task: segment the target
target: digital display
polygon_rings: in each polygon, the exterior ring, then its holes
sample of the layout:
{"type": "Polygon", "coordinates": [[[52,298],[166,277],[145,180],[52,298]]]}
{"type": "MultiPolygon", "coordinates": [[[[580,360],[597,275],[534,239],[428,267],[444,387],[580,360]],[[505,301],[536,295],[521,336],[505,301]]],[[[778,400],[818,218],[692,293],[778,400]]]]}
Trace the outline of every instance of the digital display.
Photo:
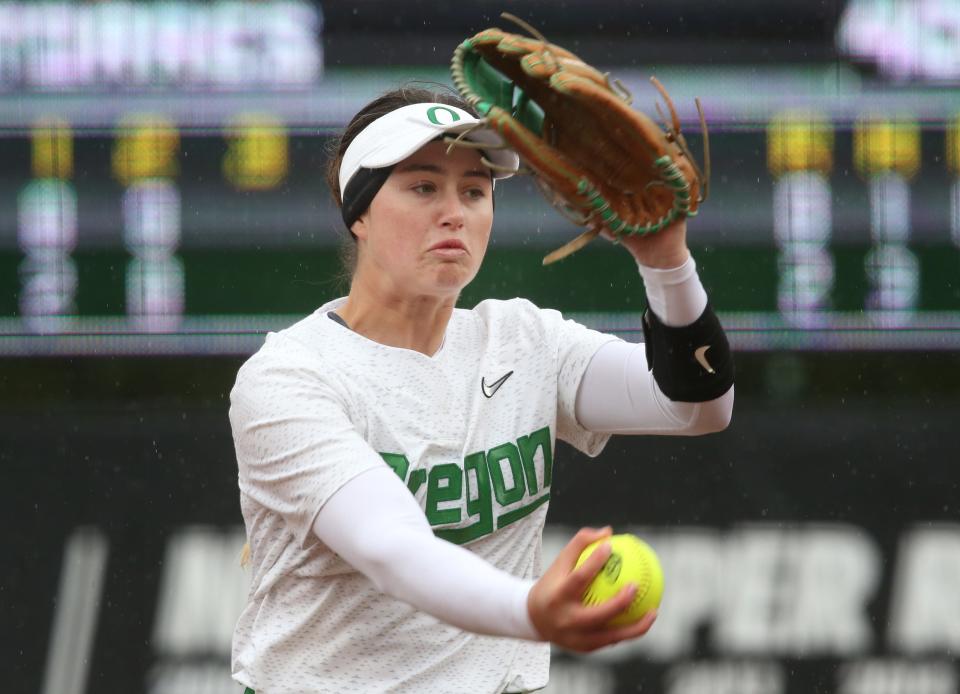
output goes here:
{"type": "Polygon", "coordinates": [[[222,0],[200,3],[183,0],[163,0],[155,2],[114,1],[90,3],[0,2],[0,93],[22,91],[67,91],[81,89],[136,89],[170,87],[201,89],[288,89],[314,84],[322,75],[323,57],[319,37],[323,20],[318,5],[298,0],[268,0],[253,3],[222,0]]]}
{"type": "MultiPolygon", "coordinates": [[[[0,354],[244,354],[256,348],[265,331],[280,328],[344,291],[337,254],[344,230],[323,178],[332,138],[364,103],[409,78],[449,84],[445,59],[430,67],[327,68],[324,64],[324,16],[319,4],[304,2],[110,2],[92,4],[0,2],[0,143],[5,155],[0,177],[0,354]]],[[[634,106],[653,115],[657,96],[647,78],[654,71],[673,96],[693,152],[702,151],[693,96],[705,104],[713,162],[711,197],[690,225],[690,244],[736,349],[960,349],[960,111],[954,90],[866,82],[846,65],[795,65],[608,68],[634,97],[634,106]]],[[[636,336],[641,300],[624,302],[624,292],[639,285],[623,252],[599,242],[557,267],[539,268],[539,258],[579,232],[541,198],[530,180],[519,177],[498,187],[494,233],[486,264],[460,301],[465,306],[487,297],[527,296],[599,328],[636,336]],[[572,292],[563,280],[574,267],[577,273],[618,273],[620,287],[602,283],[572,292]]],[[[850,2],[840,17],[836,42],[841,51],[874,24],[883,3],[850,2]]],[[[938,26],[940,14],[917,10],[922,26],[938,26]]]]}
{"type": "Polygon", "coordinates": [[[881,74],[896,82],[919,81],[956,85],[960,80],[960,52],[956,49],[960,38],[960,4],[949,0],[851,0],[844,9],[838,29],[838,44],[843,53],[856,61],[875,65],[881,74]]]}
{"type": "MultiPolygon", "coordinates": [[[[77,128],[52,116],[2,139],[8,165],[0,176],[0,287],[0,349],[9,354],[52,350],[81,351],[238,353],[252,348],[263,331],[283,326],[336,294],[328,279],[336,274],[340,221],[325,185],[323,171],[333,128],[290,126],[281,117],[258,110],[231,115],[219,128],[191,128],[161,114],[129,114],[108,129],[77,128]],[[323,293],[302,289],[325,282],[323,293]]],[[[960,345],[960,266],[956,120],[940,125],[870,114],[838,127],[824,113],[784,110],[763,123],[735,129],[720,123],[711,136],[716,181],[701,217],[690,222],[691,243],[740,349],[949,348],[960,345]]],[[[494,241],[487,264],[517,271],[512,284],[496,284],[486,267],[463,300],[477,300],[498,290],[535,296],[559,273],[518,251],[542,253],[573,235],[576,230],[535,194],[531,181],[519,179],[500,186],[494,241]]],[[[614,290],[591,288],[586,298],[574,299],[568,292],[537,297],[599,328],[623,331],[636,330],[636,318],[614,290]]],[[[604,265],[617,250],[597,243],[575,263],[604,265]]],[[[695,152],[699,137],[689,134],[695,152]]]]}

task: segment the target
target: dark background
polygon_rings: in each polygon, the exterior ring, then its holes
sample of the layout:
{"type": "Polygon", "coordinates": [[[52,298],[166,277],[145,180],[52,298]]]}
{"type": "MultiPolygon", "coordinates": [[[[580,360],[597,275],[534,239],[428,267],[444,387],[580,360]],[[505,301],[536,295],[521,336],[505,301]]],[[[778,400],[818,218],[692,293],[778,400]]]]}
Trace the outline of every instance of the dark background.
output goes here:
{"type": "MultiPolygon", "coordinates": [[[[232,443],[227,422],[228,392],[241,359],[84,359],[11,360],[0,363],[0,385],[6,396],[0,414],[1,464],[15,484],[4,485],[5,546],[14,563],[4,572],[2,617],[10,640],[3,650],[10,692],[39,692],[64,543],[75,527],[95,526],[109,539],[110,552],[87,692],[141,691],[145,674],[165,656],[151,646],[165,551],[173,534],[187,525],[233,530],[239,521],[232,443]]],[[[957,520],[958,483],[955,429],[960,413],[957,355],[838,353],[819,355],[747,354],[738,356],[737,402],[732,426],[724,433],[695,439],[615,437],[599,460],[589,460],[562,444],[558,453],[549,522],[560,527],[611,524],[619,528],[638,525],[659,529],[706,527],[724,533],[745,524],[766,524],[774,528],[836,522],[864,528],[883,552],[885,569],[871,612],[881,634],[901,535],[912,527],[957,520]],[[779,381],[791,369],[790,384],[779,381]]],[[[837,657],[775,659],[791,672],[785,692],[833,692],[837,657]]],[[[669,663],[632,660],[617,665],[618,692],[661,691],[669,663]]],[[[222,662],[223,653],[199,652],[177,662],[222,662]]],[[[704,640],[699,657],[724,658],[704,640]]],[[[899,656],[880,641],[873,656],[899,656]]]]}
{"type": "MultiPolygon", "coordinates": [[[[196,528],[221,535],[226,569],[197,579],[213,590],[233,584],[240,545],[235,463],[226,412],[235,372],[269,327],[291,321],[341,292],[335,217],[319,173],[329,135],[343,125],[340,111],[376,96],[362,80],[390,69],[397,78],[442,75],[453,46],[491,23],[510,28],[497,14],[506,8],[591,63],[644,75],[665,70],[690,79],[710,67],[742,89],[742,75],[769,68],[854,76],[861,93],[837,93],[816,105],[834,116],[836,164],[830,173],[835,231],[828,248],[838,270],[825,321],[818,330],[784,326],[777,311],[778,249],[772,235],[774,179],[766,165],[768,102],[788,96],[757,82],[757,117],[717,115],[714,138],[715,195],[691,226],[691,245],[709,294],[726,321],[737,356],[737,401],[730,429],[701,439],[615,437],[599,460],[588,460],[561,444],[547,528],[558,536],[582,524],[645,528],[654,535],[701,527],[725,537],[746,526],[785,530],[832,523],[862,529],[881,552],[881,578],[868,608],[876,643],[855,657],[829,653],[731,652],[710,638],[711,624],[702,625],[694,652],[668,661],[642,657],[575,659],[559,653],[551,691],[688,694],[938,694],[957,684],[957,641],[903,653],[884,639],[904,535],[939,523],[959,534],[956,427],[960,417],[960,354],[957,350],[960,256],[950,231],[955,177],[946,164],[947,139],[960,103],[955,82],[890,79],[876,62],[838,50],[836,36],[846,9],[871,3],[728,0],[713,2],[516,1],[462,3],[360,0],[322,3],[323,80],[304,95],[258,89],[238,96],[157,87],[156,91],[198,118],[238,101],[316,116],[290,122],[290,176],[277,190],[239,194],[222,179],[223,123],[180,120],[180,171],[176,180],[184,208],[181,257],[186,270],[186,313],[202,326],[224,316],[237,318],[227,347],[183,339],[187,329],[145,337],[123,326],[115,336],[85,325],[76,335],[36,334],[20,323],[16,196],[31,177],[28,123],[9,115],[0,122],[0,346],[0,447],[3,570],[0,574],[0,670],[7,693],[41,692],[49,666],[67,544],[80,528],[92,529],[109,544],[89,657],[74,692],[230,693],[228,640],[172,652],[156,638],[169,552],[179,535],[196,528]],[[912,234],[909,243],[921,266],[918,312],[925,330],[863,330],[847,343],[840,315],[862,321],[869,287],[863,260],[871,244],[867,183],[852,167],[852,129],[857,101],[895,109],[907,104],[920,112],[922,170],[910,183],[912,234]],[[756,687],[713,680],[696,689],[675,684],[682,667],[701,664],[772,666],[781,683],[756,687]],[[866,690],[843,689],[843,669],[867,662],[902,673],[866,690]],[[608,677],[603,686],[575,685],[580,671],[608,677]],[[923,679],[927,664],[948,674],[940,688],[923,679]],[[829,351],[820,351],[807,338],[822,329],[829,351]],[[902,335],[902,349],[883,348],[902,335]]],[[[636,341],[635,317],[644,304],[636,272],[620,249],[597,244],[551,269],[538,266],[544,251],[574,233],[521,181],[498,192],[498,228],[486,265],[460,302],[466,307],[485,297],[523,296],[566,312],[609,315],[611,330],[636,341]]],[[[122,244],[121,187],[109,170],[116,123],[76,125],[74,185],[79,199],[76,312],[80,317],[125,317],[124,269],[130,256],[122,244]]],[[[27,84],[0,83],[0,113],[28,113],[39,104],[74,115],[87,97],[119,112],[139,109],[150,89],[94,86],[84,93],[41,93],[27,84]]],[[[960,611],[946,594],[944,611],[960,611]]]]}

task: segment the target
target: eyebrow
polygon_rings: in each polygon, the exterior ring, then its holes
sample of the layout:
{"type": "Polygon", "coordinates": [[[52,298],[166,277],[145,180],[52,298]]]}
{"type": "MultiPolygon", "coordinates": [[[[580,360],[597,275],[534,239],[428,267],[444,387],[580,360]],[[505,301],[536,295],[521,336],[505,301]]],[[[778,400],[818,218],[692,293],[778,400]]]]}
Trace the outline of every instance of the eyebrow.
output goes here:
{"type": "MultiPolygon", "coordinates": [[[[445,174],[448,172],[443,167],[433,164],[417,164],[415,163],[406,165],[396,170],[400,173],[413,172],[420,171],[441,174],[445,174]]],[[[491,172],[487,170],[472,169],[465,172],[463,177],[479,177],[485,180],[489,180],[491,176],[491,172]]]]}

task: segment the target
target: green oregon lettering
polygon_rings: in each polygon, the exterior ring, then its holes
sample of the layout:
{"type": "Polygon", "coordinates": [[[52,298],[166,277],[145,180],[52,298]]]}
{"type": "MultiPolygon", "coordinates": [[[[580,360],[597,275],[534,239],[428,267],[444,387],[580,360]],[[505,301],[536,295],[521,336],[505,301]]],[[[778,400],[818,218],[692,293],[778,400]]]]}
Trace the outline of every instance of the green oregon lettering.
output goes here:
{"type": "Polygon", "coordinates": [[[439,106],[433,106],[426,111],[427,117],[430,122],[436,125],[445,125],[461,120],[460,116],[450,108],[439,106]],[[442,111],[447,113],[450,115],[450,119],[447,123],[443,123],[438,119],[437,114],[438,111],[442,111]]]}
{"type": "Polygon", "coordinates": [[[462,544],[491,533],[528,515],[549,500],[553,465],[550,428],[544,427],[513,442],[508,442],[464,456],[462,467],[454,462],[435,465],[429,470],[411,468],[410,460],[403,453],[379,453],[385,462],[392,468],[414,494],[426,483],[425,515],[439,537],[458,544],[462,544]],[[543,457],[543,479],[538,481],[535,457],[539,451],[543,457]],[[464,507],[467,518],[474,521],[464,526],[447,528],[437,526],[462,523],[464,507]],[[500,509],[522,503],[517,508],[495,515],[494,500],[500,509]],[[466,501],[462,506],[450,504],[462,500],[466,501]]]}

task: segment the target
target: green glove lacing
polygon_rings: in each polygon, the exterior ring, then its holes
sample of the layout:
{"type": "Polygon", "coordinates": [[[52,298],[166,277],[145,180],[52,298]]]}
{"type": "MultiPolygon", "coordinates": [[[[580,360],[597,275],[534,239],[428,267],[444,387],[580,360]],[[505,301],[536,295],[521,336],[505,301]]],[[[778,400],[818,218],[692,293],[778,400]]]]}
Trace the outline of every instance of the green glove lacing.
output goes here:
{"type": "MultiPolygon", "coordinates": [[[[454,84],[466,101],[485,118],[495,106],[510,113],[512,117],[533,133],[542,137],[544,116],[542,109],[514,83],[484,60],[481,54],[475,50],[473,43],[469,39],[462,42],[455,50],[451,64],[451,70],[454,84]]],[[[619,236],[645,235],[661,231],[679,218],[697,215],[690,212],[690,187],[681,170],[669,156],[665,155],[654,161],[663,183],[674,192],[672,208],[657,221],[645,224],[629,224],[611,207],[610,203],[587,178],[580,178],[577,187],[578,194],[586,198],[594,212],[611,232],[619,236]]]]}

